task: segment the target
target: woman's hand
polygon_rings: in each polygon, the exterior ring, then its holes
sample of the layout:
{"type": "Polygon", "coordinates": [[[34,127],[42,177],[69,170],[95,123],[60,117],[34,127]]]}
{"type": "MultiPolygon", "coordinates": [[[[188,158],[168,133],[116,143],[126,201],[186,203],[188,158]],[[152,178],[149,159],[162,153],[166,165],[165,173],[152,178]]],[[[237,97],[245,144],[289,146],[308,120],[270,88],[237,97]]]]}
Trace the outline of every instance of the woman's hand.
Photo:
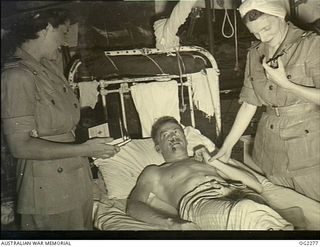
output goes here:
{"type": "Polygon", "coordinates": [[[222,147],[218,152],[218,153],[209,159],[209,162],[213,161],[217,159],[224,163],[228,163],[229,159],[230,160],[232,149],[232,147],[228,147],[222,146],[222,147]]]}
{"type": "Polygon", "coordinates": [[[290,85],[291,87],[293,83],[287,79],[287,77],[281,58],[277,58],[278,68],[273,68],[266,63],[266,57],[264,57],[262,61],[262,64],[266,72],[267,78],[270,79],[277,84],[277,85],[286,89],[290,88],[290,85]]]}
{"type": "Polygon", "coordinates": [[[196,149],[194,152],[194,159],[197,161],[201,162],[205,162],[206,160],[203,158],[205,157],[205,153],[208,153],[208,151],[206,147],[202,146],[201,147],[196,149]]]}
{"type": "Polygon", "coordinates": [[[103,158],[101,159],[109,158],[113,156],[120,151],[120,148],[117,146],[107,144],[113,140],[113,138],[109,137],[102,138],[98,137],[100,138],[93,138],[86,141],[86,142],[80,145],[84,145],[85,149],[84,152],[85,156],[97,158],[103,158]]]}

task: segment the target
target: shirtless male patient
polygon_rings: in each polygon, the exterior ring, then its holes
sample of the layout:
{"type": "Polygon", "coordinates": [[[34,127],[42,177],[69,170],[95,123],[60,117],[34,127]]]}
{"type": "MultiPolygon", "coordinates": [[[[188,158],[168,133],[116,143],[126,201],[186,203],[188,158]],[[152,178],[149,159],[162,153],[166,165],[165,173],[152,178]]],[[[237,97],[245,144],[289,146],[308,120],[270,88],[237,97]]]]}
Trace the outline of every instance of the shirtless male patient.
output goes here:
{"type": "Polygon", "coordinates": [[[188,156],[187,149],[187,141],[182,128],[175,118],[166,116],[158,119],[152,127],[151,135],[155,144],[156,150],[162,154],[165,161],[161,166],[150,165],[145,168],[140,175],[135,186],[129,196],[127,206],[127,213],[133,217],[141,221],[158,225],[160,229],[177,230],[246,230],[250,229],[263,230],[269,230],[292,229],[292,225],[286,221],[268,206],[243,197],[236,198],[229,195],[242,193],[233,193],[237,191],[250,191],[249,194],[256,195],[262,191],[262,187],[255,176],[246,171],[230,165],[225,164],[217,160],[208,162],[210,156],[207,152],[203,152],[203,157],[206,162],[201,162],[188,156]]]}

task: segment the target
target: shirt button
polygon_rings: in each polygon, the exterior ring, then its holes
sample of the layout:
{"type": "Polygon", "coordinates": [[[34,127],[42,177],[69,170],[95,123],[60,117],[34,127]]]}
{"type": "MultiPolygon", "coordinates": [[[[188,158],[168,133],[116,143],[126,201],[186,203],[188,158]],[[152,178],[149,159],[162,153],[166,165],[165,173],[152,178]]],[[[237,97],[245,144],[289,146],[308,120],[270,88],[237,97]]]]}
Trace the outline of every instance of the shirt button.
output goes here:
{"type": "Polygon", "coordinates": [[[63,87],[63,90],[66,94],[67,90],[66,87],[63,87]]]}
{"type": "Polygon", "coordinates": [[[77,108],[78,108],[78,106],[75,102],[74,104],[74,107],[77,108]]]}
{"type": "Polygon", "coordinates": [[[250,81],[252,82],[253,81],[253,77],[250,77],[250,81]]]}
{"type": "Polygon", "coordinates": [[[53,105],[55,105],[55,101],[52,99],[51,101],[53,105]]]}
{"type": "Polygon", "coordinates": [[[270,129],[273,129],[274,127],[274,125],[272,123],[270,126],[270,129]]]}
{"type": "Polygon", "coordinates": [[[61,167],[60,166],[57,170],[58,173],[62,173],[63,172],[63,168],[61,167]]]}
{"type": "Polygon", "coordinates": [[[33,71],[33,74],[35,75],[39,74],[35,71],[33,71]]]}
{"type": "Polygon", "coordinates": [[[305,130],[305,133],[308,134],[309,132],[309,130],[305,130]]]}
{"type": "Polygon", "coordinates": [[[291,75],[287,75],[287,79],[291,79],[291,75]]]}
{"type": "Polygon", "coordinates": [[[269,90],[273,90],[273,86],[271,84],[269,87],[269,90]]]}

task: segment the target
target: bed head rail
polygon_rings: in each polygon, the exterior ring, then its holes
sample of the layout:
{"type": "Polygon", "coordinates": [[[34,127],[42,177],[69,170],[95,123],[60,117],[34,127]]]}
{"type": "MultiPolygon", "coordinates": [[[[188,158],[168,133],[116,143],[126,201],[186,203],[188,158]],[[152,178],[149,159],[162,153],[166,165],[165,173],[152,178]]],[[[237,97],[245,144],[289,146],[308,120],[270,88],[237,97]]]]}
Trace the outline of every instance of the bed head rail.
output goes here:
{"type": "MultiPolygon", "coordinates": [[[[184,73],[179,73],[179,75],[173,75],[162,73],[151,76],[126,77],[114,79],[102,79],[94,78],[94,76],[87,78],[87,81],[97,81],[100,89],[99,92],[102,97],[102,104],[105,109],[107,108],[106,95],[115,93],[119,94],[120,100],[121,114],[123,122],[124,128],[128,130],[127,119],[125,108],[124,97],[125,94],[130,94],[130,87],[138,83],[156,82],[167,81],[174,79],[175,78],[181,90],[181,103],[185,107],[183,94],[184,88],[187,88],[188,98],[189,102],[188,102],[190,113],[191,125],[195,128],[195,112],[194,110],[191,74],[184,73]],[[107,89],[111,85],[120,85],[115,89],[107,89]]],[[[201,47],[193,46],[185,46],[178,49],[172,49],[165,52],[155,48],[148,48],[128,50],[106,51],[104,53],[107,58],[114,67],[117,67],[110,58],[117,56],[145,56],[157,65],[156,61],[152,61],[153,59],[148,55],[161,54],[167,54],[167,56],[174,56],[180,52],[195,52],[199,53],[207,59],[208,67],[214,68],[219,74],[219,71],[215,60],[209,52],[201,47]]],[[[82,62],[78,58],[72,65],[69,71],[68,80],[72,88],[76,91],[78,91],[78,82],[75,80],[77,71],[82,62]]],[[[221,120],[220,105],[219,108],[219,112],[215,112],[216,126],[216,136],[219,137],[221,133],[221,120]]],[[[163,71],[159,67],[159,71],[163,71]]]]}

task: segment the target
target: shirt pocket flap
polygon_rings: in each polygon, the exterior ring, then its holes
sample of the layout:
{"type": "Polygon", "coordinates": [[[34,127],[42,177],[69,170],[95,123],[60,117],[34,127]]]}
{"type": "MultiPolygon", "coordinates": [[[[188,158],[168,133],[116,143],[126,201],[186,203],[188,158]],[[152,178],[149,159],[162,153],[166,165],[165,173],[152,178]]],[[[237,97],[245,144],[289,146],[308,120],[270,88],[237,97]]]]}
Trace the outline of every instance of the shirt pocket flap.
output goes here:
{"type": "Polygon", "coordinates": [[[320,131],[319,126],[319,121],[316,120],[318,119],[313,119],[316,121],[309,121],[306,123],[305,121],[301,121],[295,124],[282,129],[280,129],[280,135],[283,140],[287,140],[304,137],[304,136],[312,134],[320,131]]]}

